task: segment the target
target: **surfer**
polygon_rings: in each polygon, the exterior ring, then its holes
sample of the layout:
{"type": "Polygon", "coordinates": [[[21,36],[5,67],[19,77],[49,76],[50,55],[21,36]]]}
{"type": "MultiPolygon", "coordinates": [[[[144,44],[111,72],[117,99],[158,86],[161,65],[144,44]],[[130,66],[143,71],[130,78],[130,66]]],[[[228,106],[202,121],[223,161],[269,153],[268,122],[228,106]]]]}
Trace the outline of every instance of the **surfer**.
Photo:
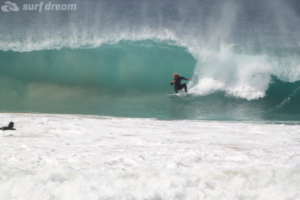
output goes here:
{"type": "Polygon", "coordinates": [[[181,84],[181,80],[189,80],[189,81],[192,79],[181,77],[178,73],[174,73],[173,76],[174,79],[172,81],[170,85],[172,86],[174,83],[174,87],[175,93],[179,92],[177,91],[180,90],[184,88],[186,93],[187,93],[187,88],[186,84],[181,84]]]}
{"type": "Polygon", "coordinates": [[[12,122],[10,122],[7,127],[4,127],[0,128],[0,130],[4,131],[7,130],[17,130],[12,127],[14,127],[14,123],[12,122]]]}

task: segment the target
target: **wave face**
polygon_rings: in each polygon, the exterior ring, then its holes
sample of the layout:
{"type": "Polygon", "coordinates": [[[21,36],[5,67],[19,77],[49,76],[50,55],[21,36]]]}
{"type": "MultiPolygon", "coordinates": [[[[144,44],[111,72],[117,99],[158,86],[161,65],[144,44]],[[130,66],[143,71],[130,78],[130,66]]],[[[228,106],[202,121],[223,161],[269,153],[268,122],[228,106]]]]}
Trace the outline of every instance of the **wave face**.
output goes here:
{"type": "Polygon", "coordinates": [[[76,11],[28,11],[22,10],[23,1],[15,2],[20,8],[20,12],[1,13],[0,60],[0,112],[32,112],[86,114],[107,115],[129,117],[148,117],[162,119],[252,120],[299,120],[300,62],[299,14],[299,5],[292,1],[237,1],[229,0],[216,3],[211,1],[122,1],[72,1],[78,6],[76,11]],[[175,71],[193,80],[187,86],[193,94],[187,98],[172,100],[166,98],[165,94],[173,93],[173,89],[169,84],[175,71]]]}

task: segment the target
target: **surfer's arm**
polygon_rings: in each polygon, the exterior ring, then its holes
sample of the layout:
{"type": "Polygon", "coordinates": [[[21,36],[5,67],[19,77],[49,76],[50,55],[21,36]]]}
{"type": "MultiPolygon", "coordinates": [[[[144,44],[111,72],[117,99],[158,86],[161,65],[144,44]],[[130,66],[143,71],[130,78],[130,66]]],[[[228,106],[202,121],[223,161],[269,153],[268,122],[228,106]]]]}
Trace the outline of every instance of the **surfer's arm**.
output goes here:
{"type": "Polygon", "coordinates": [[[190,80],[188,81],[192,80],[190,78],[180,77],[185,80],[190,80]]]}
{"type": "Polygon", "coordinates": [[[171,80],[173,81],[169,84],[172,86],[175,82],[175,80],[171,80]]]}

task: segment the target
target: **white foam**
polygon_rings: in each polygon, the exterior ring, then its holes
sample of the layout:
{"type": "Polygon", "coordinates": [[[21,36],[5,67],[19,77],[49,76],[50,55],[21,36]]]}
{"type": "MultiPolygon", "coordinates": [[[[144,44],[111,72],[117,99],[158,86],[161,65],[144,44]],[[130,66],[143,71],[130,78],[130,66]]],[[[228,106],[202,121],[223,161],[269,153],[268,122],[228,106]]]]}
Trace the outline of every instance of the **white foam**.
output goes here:
{"type": "Polygon", "coordinates": [[[169,43],[173,45],[178,44],[185,46],[184,40],[178,38],[176,34],[168,29],[164,29],[159,31],[155,30],[150,30],[146,28],[137,33],[133,33],[129,31],[123,31],[119,34],[106,34],[99,36],[88,37],[74,35],[68,35],[68,39],[64,36],[55,36],[43,38],[35,39],[29,37],[25,39],[15,39],[11,38],[6,40],[0,40],[0,50],[4,51],[8,51],[10,50],[20,52],[26,52],[42,50],[46,50],[68,48],[74,49],[81,48],[96,48],[106,44],[110,44],[113,45],[125,40],[130,41],[134,41],[153,40],[153,41],[169,43]]]}
{"type": "Polygon", "coordinates": [[[88,116],[32,114],[0,114],[2,125],[14,120],[17,131],[1,131],[0,190],[0,199],[131,199],[284,199],[297,199],[300,194],[300,144],[300,125],[238,123],[226,122],[184,121],[160,121],[152,119],[134,119],[88,116]]]}
{"type": "Polygon", "coordinates": [[[190,84],[191,90],[201,95],[212,93],[218,90],[225,91],[227,95],[243,98],[250,100],[264,97],[271,81],[271,76],[273,72],[273,68],[265,55],[252,55],[238,54],[234,53],[231,46],[226,45],[217,50],[210,50],[205,48],[198,54],[199,62],[195,68],[194,77],[199,80],[190,84]]]}

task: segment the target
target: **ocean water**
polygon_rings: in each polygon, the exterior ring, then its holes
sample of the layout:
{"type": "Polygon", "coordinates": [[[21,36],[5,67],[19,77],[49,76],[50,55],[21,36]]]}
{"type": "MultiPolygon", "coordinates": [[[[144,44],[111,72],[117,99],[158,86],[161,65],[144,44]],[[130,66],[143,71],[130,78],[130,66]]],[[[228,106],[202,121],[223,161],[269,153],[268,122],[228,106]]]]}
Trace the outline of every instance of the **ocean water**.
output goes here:
{"type": "MultiPolygon", "coordinates": [[[[300,62],[299,35],[299,6],[297,2],[291,1],[258,2],[236,1],[211,2],[205,1],[87,1],[72,1],[76,6],[76,10],[62,11],[32,10],[23,10],[24,2],[16,2],[20,8],[19,12],[1,13],[0,64],[0,88],[2,96],[0,102],[0,111],[5,112],[29,112],[52,113],[85,114],[166,119],[189,119],[251,121],[292,121],[299,120],[299,98],[300,62]],[[169,85],[174,71],[193,80],[188,83],[189,91],[195,94],[191,97],[178,100],[170,100],[164,95],[174,93],[173,88],[169,85]]],[[[31,3],[38,4],[38,0],[31,3]]]]}
{"type": "Polygon", "coordinates": [[[52,9],[46,9],[50,2],[35,0],[28,2],[18,0],[10,2],[0,1],[0,127],[13,120],[16,130],[1,132],[0,141],[0,199],[8,200],[105,199],[146,199],[156,200],[167,199],[298,200],[300,195],[299,159],[300,153],[299,141],[300,99],[300,3],[295,0],[183,0],[71,0],[51,1],[52,9]],[[191,94],[183,98],[170,99],[165,95],[175,93],[170,83],[174,72],[192,80],[186,83],[191,94]],[[67,6],[72,4],[72,10],[61,10],[63,4],[67,6]]]}

